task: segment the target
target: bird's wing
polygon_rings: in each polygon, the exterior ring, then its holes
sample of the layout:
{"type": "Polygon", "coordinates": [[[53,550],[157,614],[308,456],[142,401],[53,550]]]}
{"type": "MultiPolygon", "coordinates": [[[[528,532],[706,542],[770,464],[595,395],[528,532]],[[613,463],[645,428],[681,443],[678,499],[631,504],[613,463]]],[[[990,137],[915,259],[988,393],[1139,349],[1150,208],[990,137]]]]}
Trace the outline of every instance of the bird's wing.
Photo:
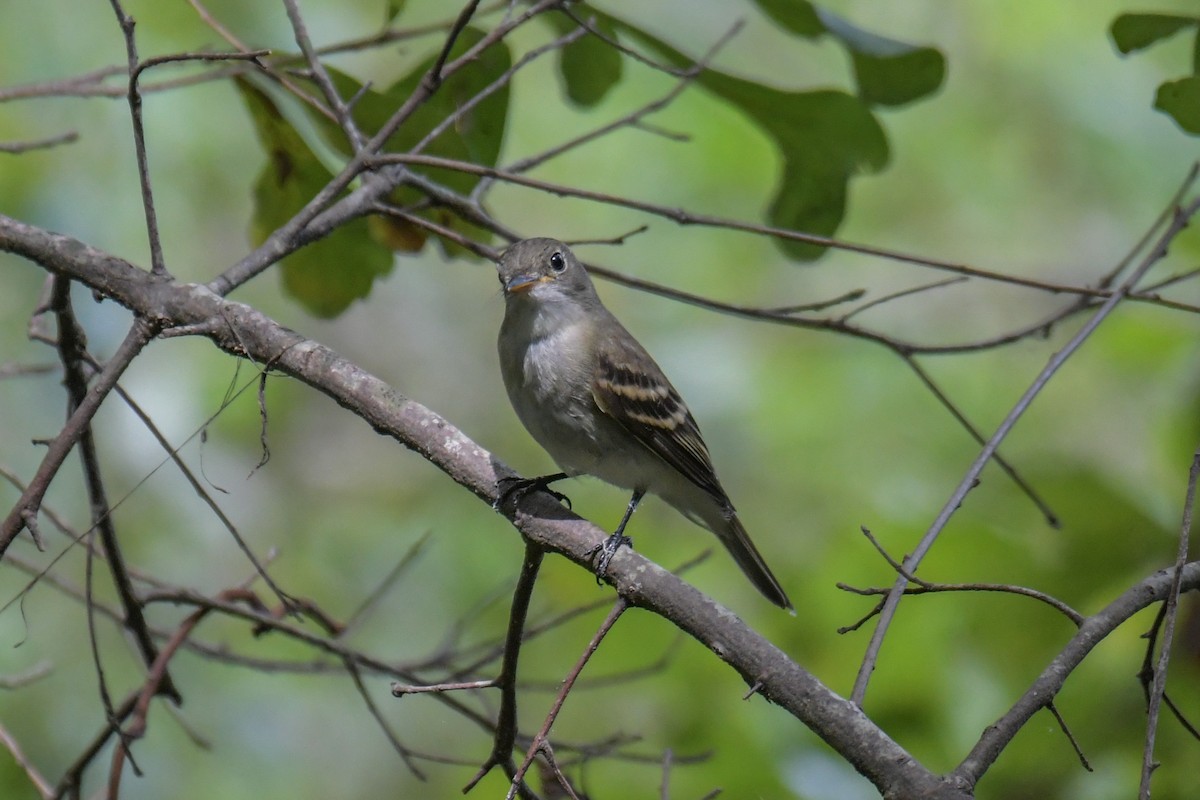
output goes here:
{"type": "Polygon", "coordinates": [[[592,384],[592,395],[600,410],[616,421],[668,464],[725,506],[728,500],[716,477],[708,451],[695,421],[681,397],[659,368],[644,350],[610,342],[601,347],[592,384]]]}

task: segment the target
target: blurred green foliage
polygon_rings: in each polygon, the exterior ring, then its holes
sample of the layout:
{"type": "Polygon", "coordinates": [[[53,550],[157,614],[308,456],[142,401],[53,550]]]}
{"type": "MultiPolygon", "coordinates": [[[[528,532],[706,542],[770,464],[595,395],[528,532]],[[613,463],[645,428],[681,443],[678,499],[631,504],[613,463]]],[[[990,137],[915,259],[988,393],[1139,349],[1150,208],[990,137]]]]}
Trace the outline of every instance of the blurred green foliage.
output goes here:
{"type": "MultiPolygon", "coordinates": [[[[244,80],[237,78],[237,84],[258,133],[260,143],[267,157],[262,171],[254,187],[255,202],[251,241],[258,246],[305,207],[334,177],[292,127],[286,122],[273,102],[263,93],[244,80]]],[[[310,312],[320,316],[335,316],[345,310],[353,301],[367,296],[375,280],[386,275],[392,268],[391,252],[370,239],[367,219],[357,219],[284,258],[280,265],[284,289],[310,312]]]]}
{"type": "Polygon", "coordinates": [[[1200,16],[1185,16],[1165,14],[1122,14],[1112,23],[1111,34],[1118,49],[1125,54],[1148,47],[1179,32],[1193,29],[1192,58],[1193,75],[1186,77],[1160,84],[1156,95],[1154,107],[1173,117],[1183,130],[1193,135],[1200,135],[1200,16]]]}
{"type": "MultiPolygon", "coordinates": [[[[1193,51],[1187,37],[1162,38],[1135,59],[1120,59],[1109,36],[1128,4],[830,2],[790,26],[766,0],[756,5],[720,3],[601,3],[598,24],[653,58],[698,57],[743,16],[747,25],[714,60],[714,71],[651,121],[662,131],[625,129],[538,167],[536,177],[705,213],[831,231],[847,239],[1062,283],[1094,284],[1145,232],[1196,156],[1195,144],[1151,105],[1193,51]],[[884,55],[863,32],[912,45],[923,103],[892,109],[864,58],[884,55]],[[812,130],[792,105],[800,96],[842,121],[812,130]],[[798,179],[807,166],[831,176],[822,192],[798,179]]],[[[840,636],[873,602],[835,587],[889,585],[893,575],[858,529],[865,525],[896,557],[912,549],[976,453],[976,446],[894,354],[854,339],[735,319],[605,285],[604,299],[656,356],[689,401],[745,522],[801,611],[795,620],[766,605],[720,552],[686,573],[839,692],[849,692],[871,627],[840,636]]],[[[499,637],[523,547],[507,523],[415,456],[291,380],[268,380],[270,462],[261,468],[255,376],[197,339],[156,342],[124,381],[222,503],[283,585],[346,620],[412,547],[423,542],[412,566],[348,640],[404,664],[435,655],[452,633],[469,645],[499,637]]],[[[1001,449],[1064,520],[1055,532],[1001,472],[990,466],[920,572],[930,580],[1017,583],[1041,589],[1090,614],[1173,557],[1188,463],[1200,437],[1200,324],[1194,314],[1132,303],[1117,312],[1052,382],[1001,449]]],[[[263,673],[183,653],[172,670],[188,701],[178,715],[157,707],[134,753],[145,776],[124,779],[124,797],[451,797],[489,751],[486,735],[432,698],[391,699],[385,678],[366,675],[368,692],[405,744],[471,765],[421,763],[429,779],[417,781],[394,754],[336,661],[327,672],[263,673]]],[[[619,750],[648,757],[638,764],[598,759],[582,770],[592,797],[654,795],[665,748],[675,753],[670,796],[858,798],[875,792],[793,719],[753,698],[721,662],[658,618],[631,612],[596,656],[554,730],[562,744],[631,735],[619,750]],[[667,665],[626,684],[598,681],[659,663],[667,665]]],[[[235,296],[338,350],[442,414],[505,461],[530,474],[551,466],[508,409],[492,346],[501,310],[492,267],[424,249],[418,255],[330,257],[327,270],[371,268],[367,301],[308,310],[342,316],[314,319],[265,275],[235,296]]],[[[939,594],[905,599],[867,696],[866,711],[929,767],[949,770],[1073,634],[1070,624],[1033,600],[998,595],[939,594]]],[[[254,180],[271,166],[261,139],[266,120],[289,120],[307,164],[329,170],[345,153],[277,93],[254,114],[231,81],[147,94],[147,138],[168,267],[182,280],[205,282],[246,254],[248,222],[266,209],[254,180]]],[[[658,221],[633,212],[497,185],[487,207],[522,234],[594,239],[652,224],[619,249],[580,248],[589,261],[735,303],[775,306],[824,300],[863,287],[875,298],[945,276],[840,251],[800,267],[764,238],[658,221]]],[[[79,130],[77,145],[0,158],[0,211],[149,263],[126,107],[120,99],[52,99],[0,103],[0,142],[79,130]]],[[[1058,704],[1095,771],[1084,771],[1050,715],[1036,716],[979,786],[978,797],[1127,798],[1136,784],[1145,716],[1137,681],[1152,609],[1106,640],[1068,682],[1058,704]]],[[[129,412],[113,401],[96,422],[120,534],[135,568],[210,593],[248,579],[246,560],[129,412]]],[[[44,583],[0,614],[0,677],[51,664],[52,674],[18,690],[0,689],[0,719],[46,776],[58,776],[103,725],[83,606],[44,583]]],[[[585,69],[597,45],[586,38],[562,55],[530,64],[512,84],[493,158],[501,165],[547,149],[666,94],[677,79],[625,60],[585,69]]],[[[108,4],[16,0],[0,5],[0,86],[75,76],[126,59],[108,4]]],[[[884,304],[855,320],[930,344],[975,341],[1040,320],[1065,299],[973,282],[884,304]]],[[[923,362],[970,419],[989,433],[1079,320],[1013,346],[923,362]]],[[[0,465],[30,476],[64,412],[56,373],[0,380],[0,465]]],[[[418,74],[441,42],[436,34],[330,57],[344,86],[367,87],[357,112],[375,121],[418,74]]],[[[604,606],[529,644],[522,657],[522,728],[532,731],[605,610],[604,606]]],[[[441,2],[313,2],[301,5],[318,46],[372,33],[385,15],[415,29],[451,14],[441,2]]],[[[0,254],[0,362],[52,365],[54,355],[25,337],[44,273],[0,254]]],[[[129,0],[143,57],[224,45],[187,4],[129,0]]],[[[714,542],[660,504],[649,502],[633,522],[637,549],[669,567],[687,562],[714,542]]],[[[206,7],[250,46],[295,51],[281,5],[213,0],[206,7]]],[[[1188,799],[1195,795],[1196,742],[1165,718],[1158,739],[1155,797],[1188,799]]],[[[533,600],[535,621],[610,596],[581,571],[552,557],[533,600]]],[[[198,630],[203,641],[261,658],[311,660],[307,649],[214,617],[198,630]]],[[[109,356],[129,324],[123,310],[75,296],[95,353],[109,356]]],[[[97,619],[106,674],[118,696],[138,683],[141,668],[113,625],[97,619]]],[[[621,493],[587,480],[567,487],[578,511],[611,528],[625,506],[621,493]]],[[[1200,659],[1182,642],[1168,689],[1181,708],[1200,715],[1200,659]]],[[[87,518],[74,461],[55,484],[47,503],[79,529],[87,518]]],[[[1200,240],[1189,231],[1149,280],[1193,269],[1200,240]]],[[[0,798],[37,797],[11,758],[0,752],[0,798]]],[[[560,29],[536,23],[512,37],[513,56],[545,42],[560,29]]],[[[72,548],[52,574],[82,587],[86,560],[72,548]]],[[[67,543],[44,521],[51,552],[41,556],[23,539],[15,555],[43,565],[67,543]]],[[[0,604],[17,596],[29,577],[1,564],[0,604]]],[[[152,621],[171,628],[187,611],[154,605],[152,621]]],[[[1200,304],[1194,280],[1168,290],[1178,302],[1200,304]]],[[[167,66],[145,73],[150,84],[190,69],[167,66]]],[[[1194,13],[1191,2],[1160,2],[1162,12],[1194,13]]],[[[495,774],[474,794],[503,796],[495,774]]]]}

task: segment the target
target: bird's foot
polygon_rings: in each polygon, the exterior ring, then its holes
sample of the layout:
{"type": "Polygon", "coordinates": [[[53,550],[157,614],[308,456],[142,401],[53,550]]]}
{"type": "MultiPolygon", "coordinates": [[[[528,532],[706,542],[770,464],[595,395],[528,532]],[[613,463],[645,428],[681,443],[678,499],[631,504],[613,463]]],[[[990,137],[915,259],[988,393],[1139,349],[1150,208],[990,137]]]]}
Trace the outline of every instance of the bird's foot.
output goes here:
{"type": "Polygon", "coordinates": [[[507,476],[500,478],[497,482],[498,495],[493,504],[493,509],[498,510],[511,500],[518,500],[531,491],[537,490],[546,492],[560,502],[565,502],[568,508],[572,507],[571,501],[566,495],[549,488],[550,484],[569,477],[566,473],[558,473],[531,478],[525,478],[514,476],[507,476]]]}
{"type": "Polygon", "coordinates": [[[588,552],[587,556],[595,562],[597,584],[601,583],[606,576],[611,561],[622,545],[626,545],[632,548],[632,539],[628,536],[624,535],[622,531],[618,530],[588,552]]]}

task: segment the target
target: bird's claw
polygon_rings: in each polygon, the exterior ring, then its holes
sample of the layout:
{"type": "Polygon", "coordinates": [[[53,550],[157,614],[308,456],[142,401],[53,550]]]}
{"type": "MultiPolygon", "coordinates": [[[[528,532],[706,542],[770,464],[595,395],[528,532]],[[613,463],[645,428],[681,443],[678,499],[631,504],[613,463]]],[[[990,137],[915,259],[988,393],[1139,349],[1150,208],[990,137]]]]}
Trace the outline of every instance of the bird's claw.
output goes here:
{"type": "Polygon", "coordinates": [[[515,476],[505,476],[498,479],[497,483],[498,495],[493,504],[493,510],[499,510],[510,500],[518,500],[530,491],[539,490],[547,493],[560,502],[565,502],[569,510],[572,508],[571,499],[564,494],[549,488],[549,484],[566,476],[562,475],[551,475],[532,478],[526,478],[515,476]]]}
{"type": "Polygon", "coordinates": [[[606,576],[611,561],[622,545],[626,545],[632,548],[632,539],[619,531],[608,537],[601,543],[592,548],[586,555],[595,562],[597,584],[601,583],[606,576]]]}

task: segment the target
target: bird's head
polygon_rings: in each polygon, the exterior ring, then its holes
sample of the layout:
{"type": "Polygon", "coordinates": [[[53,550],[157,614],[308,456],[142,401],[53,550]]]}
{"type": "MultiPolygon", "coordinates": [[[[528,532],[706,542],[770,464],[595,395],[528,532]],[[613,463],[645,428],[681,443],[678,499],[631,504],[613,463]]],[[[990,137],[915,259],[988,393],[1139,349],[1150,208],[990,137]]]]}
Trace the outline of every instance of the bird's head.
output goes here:
{"type": "Polygon", "coordinates": [[[498,268],[499,278],[506,300],[525,297],[542,302],[552,302],[557,299],[589,299],[595,295],[590,279],[583,266],[569,248],[561,242],[550,238],[531,238],[514,243],[500,258],[498,268]]]}

